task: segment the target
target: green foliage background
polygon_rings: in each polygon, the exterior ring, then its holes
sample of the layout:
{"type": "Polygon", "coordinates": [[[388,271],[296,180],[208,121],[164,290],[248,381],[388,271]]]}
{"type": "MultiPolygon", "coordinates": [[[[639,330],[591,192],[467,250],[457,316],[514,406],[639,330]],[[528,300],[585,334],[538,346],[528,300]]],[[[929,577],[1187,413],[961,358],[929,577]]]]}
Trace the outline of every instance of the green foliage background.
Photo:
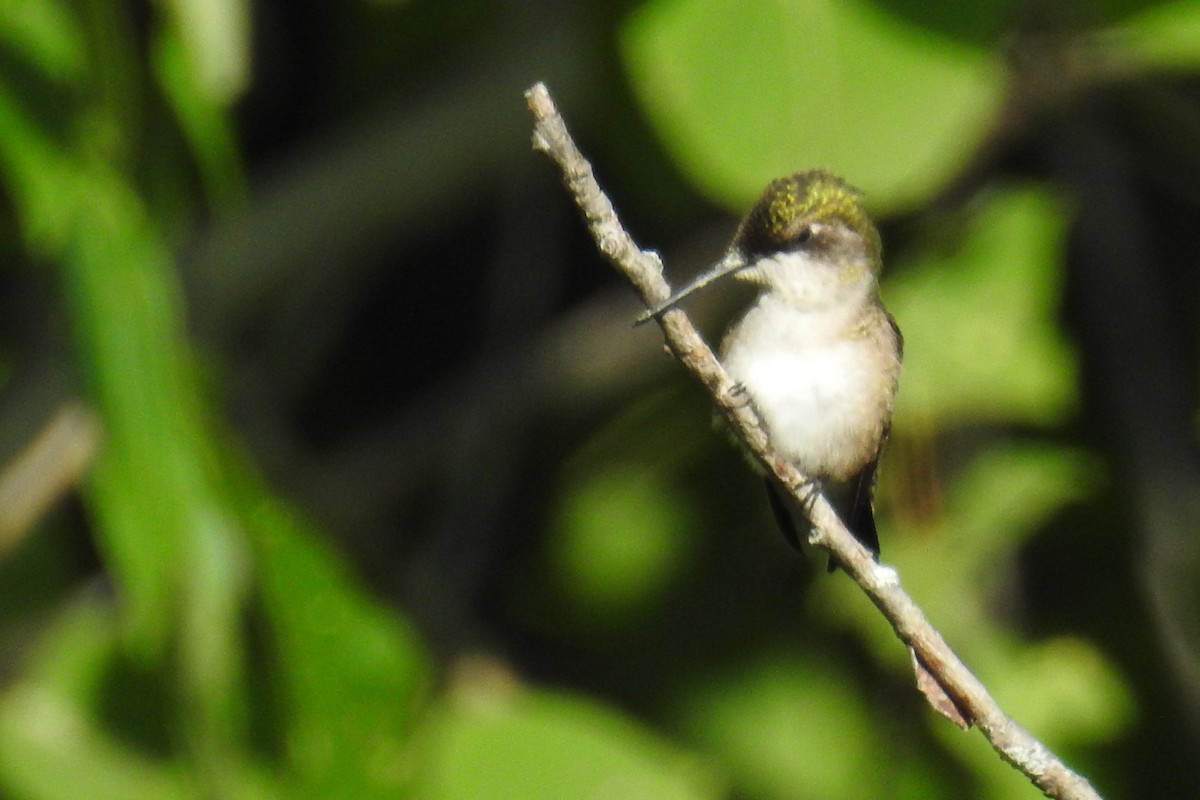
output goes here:
{"type": "MultiPolygon", "coordinates": [[[[642,245],[660,248],[678,277],[718,255],[737,215],[772,176],[827,165],[865,189],[885,234],[886,301],[906,333],[906,371],[879,498],[885,559],[1006,709],[1112,797],[1187,796],[1200,779],[1200,465],[1195,452],[1200,165],[1200,3],[919,3],[908,0],[651,0],[641,3],[359,1],[334,4],[180,0],[10,0],[0,3],[0,497],[50,495],[58,500],[30,526],[0,508],[0,790],[4,798],[376,797],[459,798],[1023,798],[1036,791],[972,735],[936,719],[911,688],[906,653],[850,582],[792,554],[774,532],[753,475],[709,427],[703,399],[662,354],[654,331],[630,328],[636,304],[591,248],[549,166],[530,151],[521,90],[545,79],[642,245]],[[99,443],[80,481],[55,490],[56,463],[26,471],[19,455],[55,413],[80,401],[99,424],[99,443]]],[[[734,300],[715,292],[694,307],[714,335],[734,300]]]]}

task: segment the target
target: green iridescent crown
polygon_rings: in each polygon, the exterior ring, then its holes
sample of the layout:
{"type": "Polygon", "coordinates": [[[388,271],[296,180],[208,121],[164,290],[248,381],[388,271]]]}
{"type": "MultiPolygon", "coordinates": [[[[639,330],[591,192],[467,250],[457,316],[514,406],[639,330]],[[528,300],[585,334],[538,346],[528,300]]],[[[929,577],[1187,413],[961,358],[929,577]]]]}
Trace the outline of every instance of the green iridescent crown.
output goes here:
{"type": "Polygon", "coordinates": [[[790,248],[799,243],[811,222],[838,222],[862,235],[872,262],[878,264],[881,254],[881,245],[878,232],[862,206],[862,192],[827,170],[816,169],[773,180],[766,188],[737,231],[734,243],[748,255],[762,255],[790,248]]]}

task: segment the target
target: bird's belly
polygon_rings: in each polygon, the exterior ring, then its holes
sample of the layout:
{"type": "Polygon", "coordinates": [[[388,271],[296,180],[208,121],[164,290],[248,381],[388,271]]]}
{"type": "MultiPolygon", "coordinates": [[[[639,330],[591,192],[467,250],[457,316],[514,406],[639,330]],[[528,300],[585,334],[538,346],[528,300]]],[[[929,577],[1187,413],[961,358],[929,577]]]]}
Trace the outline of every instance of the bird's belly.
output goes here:
{"type": "Polygon", "coordinates": [[[877,455],[882,436],[884,411],[881,403],[888,395],[887,378],[862,342],[852,341],[796,352],[771,349],[733,349],[726,354],[725,365],[734,380],[743,385],[762,417],[777,451],[808,475],[845,481],[877,455]]]}

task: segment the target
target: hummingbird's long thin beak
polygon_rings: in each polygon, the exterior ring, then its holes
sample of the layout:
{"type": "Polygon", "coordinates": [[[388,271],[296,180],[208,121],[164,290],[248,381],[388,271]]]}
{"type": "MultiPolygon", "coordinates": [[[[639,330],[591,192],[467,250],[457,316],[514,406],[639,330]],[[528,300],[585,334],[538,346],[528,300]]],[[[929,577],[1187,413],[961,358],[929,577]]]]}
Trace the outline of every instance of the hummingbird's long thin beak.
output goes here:
{"type": "Polygon", "coordinates": [[[656,317],[675,306],[689,295],[734,272],[746,266],[746,261],[744,256],[736,250],[731,250],[709,269],[695,278],[689,283],[658,304],[647,309],[635,319],[635,326],[639,326],[656,317]]]}

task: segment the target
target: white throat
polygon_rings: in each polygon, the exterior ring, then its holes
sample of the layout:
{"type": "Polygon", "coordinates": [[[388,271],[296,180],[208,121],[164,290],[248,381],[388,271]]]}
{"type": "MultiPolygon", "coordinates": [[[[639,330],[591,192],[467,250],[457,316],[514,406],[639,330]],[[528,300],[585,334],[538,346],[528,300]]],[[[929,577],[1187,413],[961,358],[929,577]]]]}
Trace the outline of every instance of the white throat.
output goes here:
{"type": "Polygon", "coordinates": [[[859,307],[872,299],[877,285],[875,277],[866,259],[852,259],[841,262],[832,262],[804,251],[781,253],[761,258],[752,265],[736,274],[737,278],[759,284],[764,290],[763,299],[774,298],[798,311],[818,311],[859,307]]]}

